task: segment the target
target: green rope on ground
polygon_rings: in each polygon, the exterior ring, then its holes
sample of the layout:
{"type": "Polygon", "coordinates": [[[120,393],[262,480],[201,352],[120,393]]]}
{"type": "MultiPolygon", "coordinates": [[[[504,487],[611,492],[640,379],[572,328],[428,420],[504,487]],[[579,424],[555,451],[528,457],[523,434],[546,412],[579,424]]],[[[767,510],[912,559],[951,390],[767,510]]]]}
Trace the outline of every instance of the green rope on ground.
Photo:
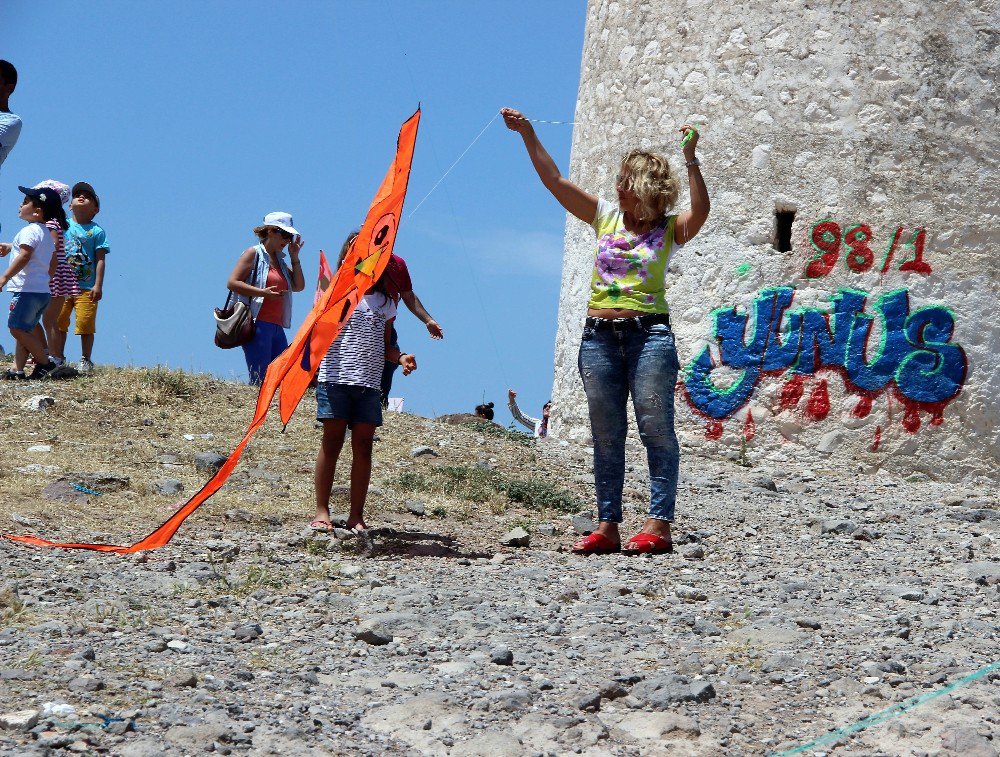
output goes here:
{"type": "Polygon", "coordinates": [[[848,735],[882,723],[917,707],[935,698],[946,694],[1000,669],[1000,661],[996,661],[938,690],[913,697],[855,723],[835,730],[825,735],[800,746],[782,752],[772,753],[769,757],[788,757],[802,753],[815,747],[835,742],[848,735]]]}

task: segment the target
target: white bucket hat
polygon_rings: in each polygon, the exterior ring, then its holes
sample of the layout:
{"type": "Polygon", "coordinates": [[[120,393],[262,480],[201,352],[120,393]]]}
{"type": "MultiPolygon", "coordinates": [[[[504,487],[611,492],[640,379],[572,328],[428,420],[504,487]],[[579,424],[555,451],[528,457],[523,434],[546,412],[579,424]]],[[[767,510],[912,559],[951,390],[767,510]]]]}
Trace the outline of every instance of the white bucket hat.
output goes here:
{"type": "Polygon", "coordinates": [[[277,211],[269,213],[265,216],[261,225],[265,227],[269,226],[273,226],[293,235],[299,235],[299,232],[294,228],[291,214],[284,212],[277,211]]]}

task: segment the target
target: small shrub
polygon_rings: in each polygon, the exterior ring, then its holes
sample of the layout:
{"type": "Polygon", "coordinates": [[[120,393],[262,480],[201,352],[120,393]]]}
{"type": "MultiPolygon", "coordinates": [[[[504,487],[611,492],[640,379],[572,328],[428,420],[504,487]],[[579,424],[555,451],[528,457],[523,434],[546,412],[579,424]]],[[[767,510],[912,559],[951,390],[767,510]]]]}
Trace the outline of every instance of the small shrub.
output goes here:
{"type": "Polygon", "coordinates": [[[490,437],[504,440],[524,446],[530,446],[534,444],[534,437],[511,428],[506,428],[498,424],[490,422],[476,423],[472,427],[484,435],[490,437]]]}
{"type": "Polygon", "coordinates": [[[523,504],[532,509],[552,509],[560,512],[571,513],[579,510],[579,504],[575,497],[566,490],[558,489],[546,481],[538,479],[521,480],[517,479],[506,479],[504,483],[504,492],[511,501],[523,504]]]}
{"type": "Polygon", "coordinates": [[[398,487],[403,489],[417,491],[423,491],[427,490],[428,484],[426,479],[422,474],[415,472],[408,471],[399,475],[397,482],[398,487]]]}
{"type": "Polygon", "coordinates": [[[159,405],[166,404],[175,400],[190,400],[196,392],[190,376],[182,371],[169,369],[163,366],[156,366],[155,368],[137,373],[136,378],[139,384],[134,396],[135,403],[141,405],[159,405]]]}
{"type": "Polygon", "coordinates": [[[581,505],[570,492],[560,489],[541,479],[523,479],[513,478],[492,470],[469,466],[445,466],[427,468],[425,473],[404,472],[397,479],[397,487],[409,491],[419,491],[443,494],[451,498],[479,503],[492,503],[502,513],[505,501],[521,504],[531,509],[551,509],[567,513],[577,512],[581,505]]]}

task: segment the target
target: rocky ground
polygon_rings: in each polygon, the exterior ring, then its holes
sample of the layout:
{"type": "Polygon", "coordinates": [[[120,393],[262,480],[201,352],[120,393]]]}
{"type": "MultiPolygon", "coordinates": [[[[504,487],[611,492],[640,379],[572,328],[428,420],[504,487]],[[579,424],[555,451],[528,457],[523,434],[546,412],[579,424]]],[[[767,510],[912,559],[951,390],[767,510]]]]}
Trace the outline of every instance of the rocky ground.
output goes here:
{"type": "MultiPolygon", "coordinates": [[[[308,398],[284,436],[269,425],[223,492],[190,519],[167,548],[131,556],[39,550],[0,539],[0,749],[3,753],[222,754],[601,754],[756,755],[780,753],[921,694],[928,694],[999,659],[1000,563],[996,482],[957,487],[914,477],[823,470],[823,460],[800,458],[774,469],[688,454],[683,459],[674,555],[573,557],[565,549],[590,522],[589,450],[555,442],[539,443],[496,429],[393,415],[380,433],[369,523],[378,528],[370,540],[308,533],[310,472],[317,441],[308,398]]],[[[0,528],[50,537],[129,542],[146,534],[209,476],[215,453],[227,454],[238,438],[253,394],[245,387],[167,372],[105,372],[81,381],[0,388],[3,436],[0,528]],[[32,411],[31,396],[52,396],[53,405],[32,411]]],[[[803,752],[810,755],[996,755],[1000,746],[1000,670],[866,730],[803,752]]],[[[630,449],[628,528],[640,523],[645,467],[637,448],[630,449]]]]}

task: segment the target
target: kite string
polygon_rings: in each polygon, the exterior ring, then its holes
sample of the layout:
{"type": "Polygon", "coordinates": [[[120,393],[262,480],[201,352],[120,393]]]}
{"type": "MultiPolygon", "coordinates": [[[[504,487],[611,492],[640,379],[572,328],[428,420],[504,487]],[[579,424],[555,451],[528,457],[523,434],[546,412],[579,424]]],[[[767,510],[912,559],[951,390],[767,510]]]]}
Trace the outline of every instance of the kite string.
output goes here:
{"type": "Polygon", "coordinates": [[[499,116],[499,111],[489,121],[465,149],[444,173],[425,196],[420,200],[407,217],[407,221],[412,217],[420,207],[437,188],[465,156],[499,116]]]}

